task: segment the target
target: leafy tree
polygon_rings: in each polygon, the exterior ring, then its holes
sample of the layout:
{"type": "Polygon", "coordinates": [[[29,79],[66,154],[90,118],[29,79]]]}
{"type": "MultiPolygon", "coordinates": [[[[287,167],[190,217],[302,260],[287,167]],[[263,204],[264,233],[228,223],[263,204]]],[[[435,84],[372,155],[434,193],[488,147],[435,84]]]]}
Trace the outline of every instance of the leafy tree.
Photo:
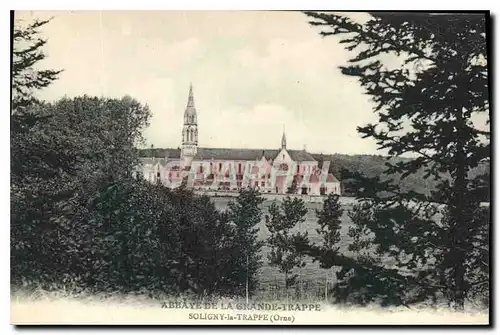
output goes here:
{"type": "Polygon", "coordinates": [[[338,284],[346,295],[357,295],[360,301],[367,302],[378,298],[388,303],[404,304],[429,299],[444,298],[457,308],[462,309],[466,298],[474,298],[474,288],[481,286],[487,294],[487,262],[485,257],[489,252],[485,232],[489,224],[488,209],[480,208],[480,200],[475,195],[475,184],[467,175],[490,157],[489,131],[480,129],[474,120],[478,117],[488,118],[489,105],[486,45],[485,16],[480,14],[404,14],[372,13],[366,22],[359,23],[344,15],[308,12],[312,25],[324,27],[321,36],[339,35],[346,48],[356,53],[350,61],[353,65],[341,68],[343,74],[357,77],[375,104],[374,110],[379,119],[377,125],[370,124],[357,129],[363,137],[375,139],[380,149],[386,149],[390,156],[397,157],[409,153],[415,155],[416,159],[387,163],[386,176],[399,176],[403,179],[416,173],[422,168],[425,172],[424,178],[432,178],[438,181],[438,196],[403,190],[395,183],[389,183],[378,177],[371,178],[355,174],[360,203],[351,215],[356,226],[350,232],[355,241],[351,247],[354,251],[371,250],[368,256],[358,255],[354,265],[344,266],[342,274],[350,274],[338,284]],[[444,208],[438,208],[431,202],[437,197],[443,200],[444,208]],[[401,59],[401,65],[390,67],[387,59],[401,59]],[[483,252],[477,252],[476,245],[481,245],[483,252]]]}
{"type": "Polygon", "coordinates": [[[41,49],[45,41],[38,37],[38,29],[49,21],[36,21],[27,27],[15,26],[13,58],[13,99],[11,144],[12,159],[11,206],[11,273],[13,286],[35,284],[49,289],[63,285],[68,289],[87,289],[95,292],[190,293],[202,296],[226,293],[233,280],[231,247],[234,243],[234,232],[226,213],[218,212],[209,198],[196,196],[184,188],[172,191],[160,184],[152,184],[135,176],[138,160],[137,146],[143,143],[142,130],[148,125],[150,109],[129,96],[119,99],[88,97],[64,98],[52,103],[38,101],[35,96],[36,90],[45,87],[58,76],[59,71],[39,70],[36,63],[45,57],[41,49]]]}
{"type": "Polygon", "coordinates": [[[254,293],[257,287],[257,275],[259,270],[262,265],[261,256],[261,250],[264,242],[259,240],[257,235],[259,230],[257,226],[260,223],[262,215],[261,205],[264,200],[258,191],[252,188],[241,190],[239,195],[234,202],[230,202],[228,206],[228,217],[231,222],[234,233],[233,244],[231,253],[233,260],[232,264],[234,276],[232,285],[233,285],[235,294],[242,296],[246,294],[250,296],[254,293]]]}
{"type": "Polygon", "coordinates": [[[303,199],[297,198],[291,199],[288,195],[279,206],[273,202],[268,210],[266,217],[266,226],[270,233],[270,235],[267,240],[269,246],[271,250],[268,256],[269,264],[278,268],[280,272],[284,274],[285,278],[285,289],[288,295],[288,288],[295,284],[298,275],[293,273],[294,268],[300,268],[305,266],[302,255],[295,247],[296,244],[308,243],[308,235],[307,231],[303,233],[299,231],[293,232],[295,228],[306,220],[307,209],[303,199]]]}
{"type": "MultiPolygon", "coordinates": [[[[23,273],[22,269],[27,269],[31,272],[41,271],[47,278],[40,279],[49,281],[64,277],[60,274],[70,265],[63,262],[75,261],[70,257],[62,258],[60,255],[82,247],[83,237],[93,233],[93,218],[102,214],[93,203],[102,196],[103,188],[122,182],[127,183],[137,162],[134,144],[141,136],[140,130],[147,122],[150,110],[131,98],[113,99],[83,97],[71,99],[65,98],[55,103],[42,103],[35,107],[40,117],[49,116],[31,128],[28,137],[24,134],[18,138],[22,140],[29,138],[31,143],[39,144],[43,143],[43,150],[31,152],[34,158],[19,162],[19,169],[13,173],[12,194],[12,219],[11,229],[13,245],[12,257],[14,261],[13,275],[17,276],[23,273]],[[51,150],[58,155],[61,149],[61,156],[68,152],[75,160],[65,160],[65,165],[59,164],[51,168],[47,167],[45,154],[51,150]],[[57,143],[64,144],[60,150],[57,143]]],[[[116,208],[109,211],[120,211],[120,202],[116,202],[116,208]]],[[[110,220],[109,214],[105,214],[105,218],[110,220]]]]}
{"type": "Polygon", "coordinates": [[[171,250],[168,256],[174,262],[170,268],[176,273],[176,284],[177,293],[184,292],[191,292],[200,297],[208,297],[216,295],[230,295],[234,292],[233,250],[235,231],[227,213],[217,211],[212,201],[206,196],[197,196],[191,191],[182,186],[170,192],[169,202],[174,206],[176,222],[174,227],[165,226],[169,229],[164,230],[164,237],[168,239],[170,246],[173,242],[175,250],[171,250]]]}

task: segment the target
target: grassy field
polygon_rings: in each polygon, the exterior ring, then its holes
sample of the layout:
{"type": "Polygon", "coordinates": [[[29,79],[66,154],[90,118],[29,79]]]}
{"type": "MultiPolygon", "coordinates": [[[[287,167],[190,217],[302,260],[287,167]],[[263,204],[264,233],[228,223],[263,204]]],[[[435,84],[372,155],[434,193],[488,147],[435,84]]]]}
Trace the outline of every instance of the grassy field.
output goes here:
{"type": "MultiPolygon", "coordinates": [[[[330,286],[334,283],[335,277],[332,269],[322,269],[317,262],[313,262],[307,258],[305,267],[295,271],[299,275],[299,279],[301,283],[302,298],[307,298],[316,299],[324,296],[325,284],[330,286]]],[[[259,275],[259,294],[264,296],[278,299],[282,298],[284,282],[284,277],[276,268],[269,265],[267,256],[269,252],[269,247],[263,246],[263,259],[264,263],[259,275]]],[[[320,237],[315,230],[318,228],[316,213],[316,209],[322,208],[322,203],[307,203],[308,211],[306,217],[306,221],[297,228],[301,232],[307,231],[311,242],[320,242],[320,237]]],[[[347,234],[351,222],[348,216],[348,211],[352,206],[352,201],[344,201],[343,205],[344,211],[342,218],[343,225],[341,231],[341,250],[346,251],[351,239],[347,234]]],[[[266,200],[263,204],[263,216],[259,227],[259,231],[258,235],[261,240],[267,239],[269,232],[265,225],[265,215],[272,201],[266,200]]],[[[219,209],[226,209],[228,204],[231,199],[225,198],[214,198],[215,205],[219,209]]]]}

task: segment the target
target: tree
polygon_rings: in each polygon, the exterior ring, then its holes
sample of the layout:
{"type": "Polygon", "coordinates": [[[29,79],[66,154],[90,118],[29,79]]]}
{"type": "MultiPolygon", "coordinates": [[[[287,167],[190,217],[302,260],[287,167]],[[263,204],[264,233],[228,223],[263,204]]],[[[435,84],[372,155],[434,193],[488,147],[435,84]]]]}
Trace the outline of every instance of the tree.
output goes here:
{"type": "Polygon", "coordinates": [[[261,252],[264,242],[259,240],[258,236],[259,228],[256,226],[260,223],[262,216],[262,211],[260,207],[264,200],[258,191],[251,188],[241,190],[238,197],[228,205],[228,216],[233,228],[234,234],[232,250],[231,252],[233,260],[232,264],[234,276],[233,280],[234,292],[240,296],[251,296],[255,291],[257,287],[257,275],[259,270],[262,265],[261,257],[261,252]]]}
{"type": "Polygon", "coordinates": [[[67,196],[64,191],[58,193],[54,192],[55,179],[61,172],[72,173],[77,159],[70,144],[65,141],[45,134],[46,125],[48,116],[39,113],[43,106],[36,98],[36,92],[49,85],[59,76],[60,70],[40,70],[37,64],[46,57],[42,49],[46,41],[39,36],[39,29],[50,21],[37,20],[25,26],[20,20],[14,21],[14,16],[12,12],[11,19],[13,25],[12,40],[12,90],[11,113],[11,223],[12,277],[14,282],[19,279],[20,269],[31,268],[36,269],[36,259],[39,254],[29,252],[37,245],[42,248],[44,241],[37,233],[42,228],[40,222],[50,216],[54,209],[49,204],[67,196]]]}
{"type": "Polygon", "coordinates": [[[343,212],[339,199],[341,198],[337,194],[330,193],[325,199],[321,210],[316,210],[316,215],[318,219],[318,225],[321,227],[316,230],[323,240],[322,248],[330,250],[335,249],[340,249],[336,246],[340,240],[341,219],[343,212]]]}
{"type": "Polygon", "coordinates": [[[305,266],[302,255],[295,247],[296,244],[308,243],[308,235],[307,231],[303,233],[299,231],[293,233],[292,230],[305,221],[305,217],[308,211],[303,200],[298,198],[291,199],[288,195],[279,206],[275,203],[272,203],[266,216],[266,226],[270,233],[270,235],[267,240],[269,246],[271,250],[268,256],[270,266],[276,266],[285,277],[285,289],[288,295],[288,288],[295,284],[298,275],[293,273],[294,268],[301,268],[305,266]]]}
{"type": "Polygon", "coordinates": [[[26,274],[26,268],[35,278],[38,271],[42,281],[54,281],[60,279],[74,260],[80,258],[78,249],[83,250],[86,245],[92,249],[82,237],[92,236],[102,228],[102,220],[112,220],[124,205],[118,200],[113,206],[98,204],[99,199],[106,199],[107,189],[121,183],[119,194],[128,200],[128,186],[131,182],[132,173],[137,163],[137,153],[133,145],[141,138],[141,131],[149,117],[149,109],[128,97],[121,99],[92,98],[87,96],[71,99],[65,98],[53,103],[40,103],[34,107],[43,121],[31,127],[28,133],[20,133],[18,144],[27,141],[35,145],[26,148],[33,155],[30,159],[20,160],[17,171],[13,171],[12,184],[12,219],[11,224],[13,275],[17,278],[26,274]],[[64,159],[64,164],[60,163],[50,166],[46,163],[48,153],[61,156],[72,155],[73,160],[64,159]],[[60,257],[65,253],[69,257],[60,257]]]}
{"type": "Polygon", "coordinates": [[[44,57],[41,48],[45,42],[37,36],[38,28],[48,21],[36,21],[25,29],[16,25],[14,33],[13,98],[11,145],[12,161],[11,200],[11,280],[12,286],[33,286],[54,289],[64,285],[66,290],[86,289],[95,292],[137,292],[153,294],[160,292],[169,294],[192,293],[202,296],[226,293],[232,279],[230,246],[234,235],[226,213],[219,212],[209,198],[196,196],[184,188],[172,191],[160,184],[152,184],[135,176],[138,160],[137,146],[143,142],[142,131],[148,124],[151,113],[149,107],[128,96],[118,99],[87,96],[61,99],[52,103],[40,101],[35,97],[36,90],[44,87],[57,77],[58,71],[37,69],[36,63],[44,57]]]}
{"type": "Polygon", "coordinates": [[[52,173],[49,169],[68,168],[67,161],[71,161],[75,158],[62,150],[61,146],[56,146],[47,139],[41,143],[33,141],[31,134],[32,128],[47,117],[38,115],[36,106],[40,104],[35,95],[37,91],[48,86],[57,79],[62,70],[49,69],[43,70],[38,69],[37,64],[46,57],[43,51],[43,47],[47,41],[40,37],[39,29],[50,21],[48,20],[38,20],[26,25],[18,20],[14,20],[14,15],[12,11],[11,20],[13,25],[12,40],[12,80],[11,121],[11,169],[13,173],[12,182],[16,185],[19,181],[17,177],[31,172],[30,165],[37,165],[37,159],[41,161],[48,173],[52,173]]]}
{"type": "Polygon", "coordinates": [[[363,263],[363,268],[344,267],[344,273],[351,273],[351,278],[338,285],[344,285],[347,294],[363,286],[367,300],[379,298],[390,303],[406,303],[442,297],[459,309],[463,308],[466,298],[474,298],[473,287],[482,286],[487,292],[485,255],[489,252],[484,227],[489,225],[489,220],[475,195],[474,184],[468,177],[468,173],[490,157],[489,131],[480,128],[474,118],[483,116],[488,124],[489,99],[486,54],[486,22],[483,14],[402,14],[372,13],[366,22],[358,23],[346,16],[308,12],[312,25],[330,28],[321,32],[322,36],[341,35],[340,42],[357,55],[349,61],[354,65],[341,68],[343,74],[357,77],[368,95],[372,97],[375,112],[379,119],[377,125],[370,124],[357,129],[363,137],[375,139],[380,149],[387,150],[390,156],[397,157],[409,153],[415,155],[415,159],[395,163],[387,162],[386,176],[399,175],[403,179],[414,174],[421,168],[426,172],[424,177],[438,179],[440,196],[444,203],[444,208],[438,208],[431,201],[437,197],[411,191],[403,191],[398,186],[381,181],[380,177],[369,178],[357,174],[360,205],[351,213],[356,227],[350,232],[356,242],[352,246],[353,250],[372,249],[371,257],[357,258],[358,265],[363,263]],[[368,264],[376,265],[378,270],[369,277],[366,271],[368,264]],[[389,67],[387,59],[400,61],[401,65],[389,67]],[[479,255],[475,249],[479,244],[485,251],[479,255]],[[388,263],[397,272],[389,271],[388,263]],[[483,273],[481,279],[477,278],[478,273],[483,273]],[[438,214],[445,217],[439,221],[438,214]]]}
{"type": "MultiPolygon", "coordinates": [[[[12,99],[11,114],[21,114],[26,112],[26,108],[39,102],[35,96],[36,91],[48,86],[57,79],[62,70],[55,70],[49,69],[43,70],[37,69],[36,64],[47,57],[43,51],[43,46],[46,44],[47,40],[40,37],[39,29],[51,21],[35,19],[32,23],[25,25],[19,20],[14,21],[13,37],[12,64],[12,99]]],[[[14,14],[12,14],[11,20],[14,20],[14,14]]]]}
{"type": "MultiPolygon", "coordinates": [[[[323,206],[321,210],[316,210],[316,214],[318,219],[318,224],[320,227],[316,230],[322,241],[322,245],[318,247],[320,248],[319,254],[324,255],[330,250],[337,252],[341,249],[339,245],[340,239],[341,219],[343,212],[339,199],[340,198],[337,194],[330,193],[324,201],[323,206]]],[[[328,277],[325,280],[325,300],[328,296],[328,277]]],[[[325,267],[325,261],[320,258],[319,260],[322,267],[325,267]]]]}

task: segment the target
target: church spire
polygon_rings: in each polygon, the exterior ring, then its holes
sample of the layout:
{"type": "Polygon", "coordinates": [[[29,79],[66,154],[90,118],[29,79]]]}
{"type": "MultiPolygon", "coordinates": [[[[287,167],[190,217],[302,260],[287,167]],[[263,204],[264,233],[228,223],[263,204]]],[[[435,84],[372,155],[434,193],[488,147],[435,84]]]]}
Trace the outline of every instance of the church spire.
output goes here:
{"type": "Polygon", "coordinates": [[[281,142],[281,147],[282,149],[286,149],[286,139],[284,125],[283,127],[283,132],[281,142]]]}
{"type": "Polygon", "coordinates": [[[194,102],[194,98],[192,84],[190,84],[188,99],[187,104],[184,115],[184,124],[197,124],[197,114],[194,102]]]}
{"type": "Polygon", "coordinates": [[[184,166],[188,166],[196,154],[197,152],[198,138],[197,112],[194,103],[194,98],[192,84],[190,83],[188,99],[187,105],[184,114],[184,123],[182,133],[182,138],[181,157],[184,166]]]}
{"type": "Polygon", "coordinates": [[[190,86],[188,100],[187,107],[194,107],[194,99],[193,94],[192,83],[190,83],[190,86]]]}

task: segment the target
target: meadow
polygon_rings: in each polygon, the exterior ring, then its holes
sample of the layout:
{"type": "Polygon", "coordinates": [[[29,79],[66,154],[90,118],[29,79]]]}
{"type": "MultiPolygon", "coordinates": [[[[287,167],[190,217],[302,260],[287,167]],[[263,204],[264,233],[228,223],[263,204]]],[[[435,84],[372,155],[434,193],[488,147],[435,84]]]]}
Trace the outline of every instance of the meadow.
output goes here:
{"type": "MultiPolygon", "coordinates": [[[[293,297],[308,300],[325,299],[325,286],[331,287],[335,281],[334,269],[325,269],[321,268],[318,262],[313,262],[310,258],[306,260],[306,266],[300,269],[293,270],[299,275],[298,280],[298,284],[287,293],[293,297]]],[[[255,296],[270,299],[282,299],[286,294],[284,291],[284,275],[278,271],[276,267],[270,266],[268,259],[269,247],[265,244],[262,250],[262,256],[263,264],[258,276],[259,284],[259,289],[255,296]]],[[[305,222],[299,225],[295,230],[302,232],[308,231],[309,240],[314,243],[320,243],[321,239],[316,230],[319,226],[317,223],[316,210],[322,208],[322,203],[315,203],[307,202],[306,205],[308,209],[305,222]]],[[[354,201],[350,198],[341,198],[342,208],[343,208],[340,250],[346,252],[351,239],[347,234],[351,225],[351,221],[348,215],[348,211],[352,208],[354,201]]],[[[262,219],[258,227],[259,229],[258,236],[260,240],[265,241],[270,234],[265,224],[265,216],[269,207],[273,201],[266,199],[262,205],[262,219]]],[[[214,203],[218,209],[223,210],[227,208],[230,198],[213,198],[214,203]]]]}

